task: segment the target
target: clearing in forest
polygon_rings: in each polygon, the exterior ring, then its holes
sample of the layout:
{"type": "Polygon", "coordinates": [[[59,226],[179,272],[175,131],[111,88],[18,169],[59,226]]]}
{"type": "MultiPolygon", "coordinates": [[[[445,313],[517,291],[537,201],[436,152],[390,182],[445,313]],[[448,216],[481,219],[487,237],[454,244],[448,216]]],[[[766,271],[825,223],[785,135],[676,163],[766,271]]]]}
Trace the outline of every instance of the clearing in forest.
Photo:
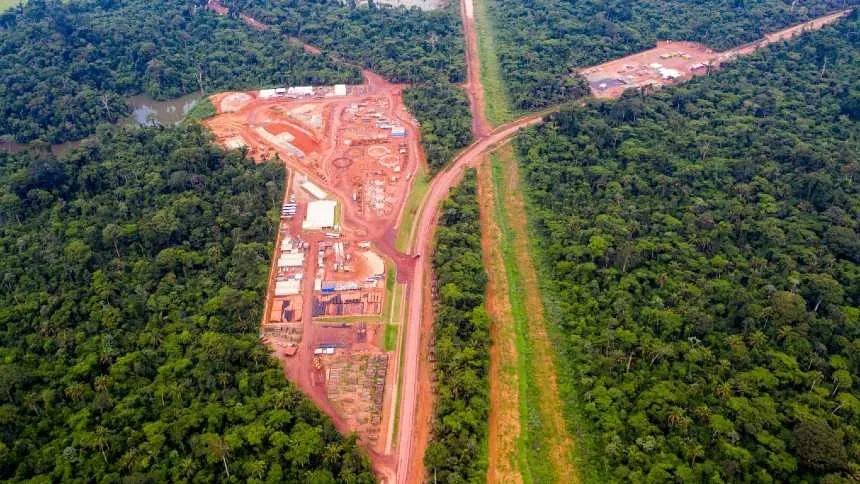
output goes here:
{"type": "Polygon", "coordinates": [[[520,423],[526,442],[520,445],[526,449],[528,461],[527,473],[522,476],[528,482],[554,482],[577,483],[581,481],[574,467],[575,445],[565,426],[562,401],[559,397],[553,347],[549,340],[536,269],[530,255],[525,205],[515,156],[511,145],[505,145],[492,155],[495,196],[499,203],[496,218],[501,230],[501,245],[509,286],[508,294],[516,327],[520,328],[522,336],[518,338],[518,361],[522,362],[520,369],[520,397],[525,401],[520,406],[520,423]]]}
{"type": "Polygon", "coordinates": [[[364,85],[290,86],[244,92],[224,92],[209,97],[217,113],[203,122],[213,133],[217,142],[228,149],[244,149],[247,155],[259,161],[278,157],[289,169],[260,333],[282,363],[287,377],[295,383],[330,417],[342,433],[356,432],[379,476],[390,480],[395,394],[392,390],[397,377],[397,331],[402,328],[403,284],[410,284],[414,259],[394,249],[391,235],[397,224],[413,178],[424,161],[418,143],[418,127],[403,106],[401,94],[404,86],[391,84],[366,71],[364,85]]]}
{"type": "Polygon", "coordinates": [[[490,349],[490,397],[488,470],[487,479],[488,483],[523,483],[520,461],[526,458],[519,448],[521,440],[520,409],[520,382],[519,373],[521,363],[518,356],[518,335],[510,301],[508,297],[509,287],[503,256],[501,251],[502,235],[497,222],[497,203],[493,186],[490,158],[486,156],[479,166],[479,197],[484,265],[488,275],[486,307],[492,321],[490,332],[492,341],[490,349]]]}
{"type": "MultiPolygon", "coordinates": [[[[489,11],[489,0],[463,0],[464,4],[470,6],[474,4],[474,8],[466,10],[464,20],[464,35],[467,41],[477,45],[477,57],[474,61],[479,68],[480,82],[483,87],[483,96],[486,106],[478,108],[491,124],[495,127],[514,119],[516,114],[511,111],[506,86],[502,77],[500,64],[496,52],[496,35],[489,11]],[[469,15],[469,10],[473,10],[473,15],[469,15]]],[[[470,63],[470,73],[474,71],[474,66],[470,63]]]]}
{"type": "Polygon", "coordinates": [[[582,69],[578,72],[588,81],[591,92],[596,98],[618,99],[626,89],[658,89],[664,86],[684,82],[695,76],[704,75],[719,68],[723,64],[742,55],[748,55],[763,47],[775,42],[788,40],[805,32],[816,30],[833,23],[850,13],[851,9],[841,11],[821,17],[766,35],[761,39],[721,52],[716,52],[699,43],[684,41],[666,41],[658,42],[655,48],[617,59],[598,65],[582,69]]]}

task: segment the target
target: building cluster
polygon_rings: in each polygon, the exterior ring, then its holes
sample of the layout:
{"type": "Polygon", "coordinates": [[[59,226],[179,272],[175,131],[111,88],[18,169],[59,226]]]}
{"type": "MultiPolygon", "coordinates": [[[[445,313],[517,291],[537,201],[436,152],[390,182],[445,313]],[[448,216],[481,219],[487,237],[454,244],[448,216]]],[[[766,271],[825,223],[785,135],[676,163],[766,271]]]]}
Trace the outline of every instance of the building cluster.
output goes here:
{"type": "Polygon", "coordinates": [[[348,95],[348,90],[346,84],[337,84],[333,86],[303,86],[283,87],[262,89],[257,92],[260,99],[287,98],[293,99],[311,97],[325,97],[338,96],[340,97],[348,95]]]}

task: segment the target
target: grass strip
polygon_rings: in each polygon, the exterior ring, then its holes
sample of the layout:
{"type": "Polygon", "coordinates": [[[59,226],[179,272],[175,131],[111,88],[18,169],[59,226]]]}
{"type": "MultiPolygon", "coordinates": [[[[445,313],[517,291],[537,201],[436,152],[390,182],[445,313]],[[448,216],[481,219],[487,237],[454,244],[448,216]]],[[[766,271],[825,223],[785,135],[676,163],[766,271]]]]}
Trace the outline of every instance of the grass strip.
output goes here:
{"type": "Polygon", "coordinates": [[[533,369],[529,363],[533,358],[534,350],[528,338],[528,320],[521,275],[517,265],[513,245],[514,234],[508,222],[508,216],[504,204],[507,182],[502,171],[500,156],[495,152],[491,154],[493,183],[496,194],[496,219],[501,235],[501,250],[508,280],[509,296],[512,314],[515,324],[517,350],[519,355],[518,365],[520,400],[520,416],[521,432],[518,443],[520,466],[524,483],[543,482],[557,482],[556,474],[546,454],[548,445],[543,437],[547,431],[538,410],[540,391],[534,378],[533,369]]]}
{"type": "Polygon", "coordinates": [[[396,348],[396,344],[399,325],[391,324],[386,324],[384,331],[384,351],[394,351],[396,348]]]}
{"type": "Polygon", "coordinates": [[[419,163],[408,198],[405,203],[403,215],[399,226],[395,243],[395,247],[398,251],[405,252],[409,251],[410,238],[412,231],[413,225],[417,219],[421,203],[429,188],[431,179],[424,164],[419,163]]]}
{"type": "Polygon", "coordinates": [[[475,25],[480,63],[480,80],[483,86],[485,99],[485,114],[490,123],[495,127],[515,119],[518,115],[511,110],[508,93],[502,77],[500,65],[496,54],[495,31],[489,10],[489,0],[472,0],[475,4],[475,25]]]}

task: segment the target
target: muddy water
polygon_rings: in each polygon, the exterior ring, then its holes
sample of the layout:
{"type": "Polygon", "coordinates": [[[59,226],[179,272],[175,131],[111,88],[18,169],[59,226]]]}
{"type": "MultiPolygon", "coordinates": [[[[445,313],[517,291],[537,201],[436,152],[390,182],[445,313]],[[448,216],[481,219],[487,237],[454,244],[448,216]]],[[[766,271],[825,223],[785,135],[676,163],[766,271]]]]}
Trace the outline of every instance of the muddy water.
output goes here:
{"type": "Polygon", "coordinates": [[[133,110],[132,114],[122,123],[125,124],[148,126],[154,125],[171,126],[180,122],[201,96],[199,93],[193,93],[182,97],[165,101],[157,101],[147,95],[138,95],[128,98],[128,101],[133,110]]]}
{"type": "MultiPolygon", "coordinates": [[[[194,93],[176,99],[165,101],[157,101],[146,95],[130,96],[127,100],[133,111],[131,115],[120,122],[124,126],[150,126],[154,125],[171,126],[180,122],[200,97],[200,93],[194,93]]],[[[56,156],[61,156],[80,144],[80,140],[50,145],[51,152],[56,156]]],[[[12,153],[16,153],[28,148],[28,144],[0,141],[0,150],[12,153]]]]}

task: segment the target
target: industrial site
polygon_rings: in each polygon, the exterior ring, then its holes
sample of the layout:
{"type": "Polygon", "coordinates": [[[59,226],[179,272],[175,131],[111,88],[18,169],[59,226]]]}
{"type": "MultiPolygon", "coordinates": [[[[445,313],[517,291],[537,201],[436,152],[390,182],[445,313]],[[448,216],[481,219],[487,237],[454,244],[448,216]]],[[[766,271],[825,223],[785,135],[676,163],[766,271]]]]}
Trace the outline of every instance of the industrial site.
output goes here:
{"type": "Polygon", "coordinates": [[[386,325],[398,329],[402,319],[393,306],[403,307],[393,296],[411,273],[412,259],[397,253],[389,242],[420,158],[416,124],[402,106],[399,86],[389,84],[367,72],[364,85],[286,86],[247,92],[219,93],[210,98],[219,113],[205,122],[226,149],[243,149],[258,162],[277,159],[285,163],[288,170],[287,188],[281,210],[261,336],[282,362],[287,375],[331,415],[339,430],[357,433],[367,447],[383,454],[392,439],[391,411],[393,403],[394,360],[383,341],[386,325]]]}
{"type": "Polygon", "coordinates": [[[597,98],[612,99],[619,98],[627,89],[658,90],[665,86],[687,81],[693,77],[704,75],[718,68],[724,63],[732,60],[741,55],[748,55],[772,43],[788,40],[806,31],[819,29],[823,26],[835,22],[846,15],[849,11],[841,11],[821,18],[772,33],[756,41],[722,52],[716,52],[699,43],[684,41],[660,41],[655,48],[598,65],[582,69],[579,72],[588,82],[592,95],[597,98]]]}

